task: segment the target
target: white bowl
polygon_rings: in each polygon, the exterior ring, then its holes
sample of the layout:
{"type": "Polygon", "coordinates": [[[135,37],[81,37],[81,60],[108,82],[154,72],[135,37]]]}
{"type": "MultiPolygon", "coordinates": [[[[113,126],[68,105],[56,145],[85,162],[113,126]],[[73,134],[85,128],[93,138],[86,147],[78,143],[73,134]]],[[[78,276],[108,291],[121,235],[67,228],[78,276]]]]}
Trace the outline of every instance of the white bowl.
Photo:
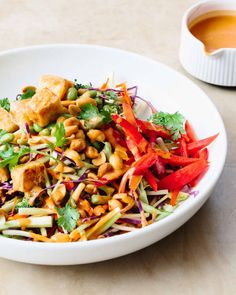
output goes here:
{"type": "Polygon", "coordinates": [[[194,127],[199,138],[203,138],[219,132],[219,136],[210,149],[210,168],[205,176],[195,189],[200,191],[197,197],[191,197],[186,201],[170,216],[154,224],[133,232],[104,239],[73,243],[41,243],[17,240],[4,237],[0,237],[0,256],[6,258],[18,261],[30,263],[52,265],[67,265],[89,263],[113,258],[133,252],[145,247],[161,239],[174,231],[184,223],[200,208],[210,195],[220,175],[224,165],[227,146],[225,129],[221,117],[210,99],[195,85],[189,80],[180,74],[164,65],[136,54],[115,49],[96,46],[80,45],[48,45],[18,49],[6,52],[0,53],[0,65],[1,97],[9,97],[14,98],[23,85],[34,85],[42,74],[49,73],[55,74],[72,79],[76,78],[85,83],[90,81],[97,85],[101,85],[111,71],[115,72],[117,82],[126,81],[131,85],[138,85],[140,95],[150,100],[160,110],[173,112],[178,110],[188,118],[194,127]]]}
{"type": "Polygon", "coordinates": [[[236,86],[236,48],[225,48],[219,49],[211,53],[206,53],[205,51],[204,44],[191,33],[188,26],[193,20],[206,13],[219,10],[236,10],[236,0],[204,0],[190,7],[185,13],[182,21],[181,40],[179,56],[181,63],[185,70],[195,77],[203,81],[213,84],[223,86],[236,86]]]}

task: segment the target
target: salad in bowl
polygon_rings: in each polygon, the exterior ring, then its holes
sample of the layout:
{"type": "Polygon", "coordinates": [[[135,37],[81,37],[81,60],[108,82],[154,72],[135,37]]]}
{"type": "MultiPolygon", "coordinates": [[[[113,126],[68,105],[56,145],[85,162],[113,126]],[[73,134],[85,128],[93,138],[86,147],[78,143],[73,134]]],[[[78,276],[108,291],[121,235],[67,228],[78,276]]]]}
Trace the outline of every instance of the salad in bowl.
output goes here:
{"type": "Polygon", "coordinates": [[[91,84],[85,85],[76,80],[72,81],[52,75],[43,75],[38,86],[25,86],[11,103],[7,98],[0,99],[0,234],[6,237],[37,242],[78,242],[106,238],[116,235],[138,230],[172,214],[177,207],[192,194],[197,194],[194,187],[208,169],[208,146],[215,140],[218,134],[199,140],[187,119],[177,111],[173,114],[156,110],[151,103],[138,96],[138,86],[129,87],[124,83],[111,87],[108,79],[103,85],[95,86],[91,84]],[[145,120],[138,115],[141,104],[150,114],[145,120]]]}

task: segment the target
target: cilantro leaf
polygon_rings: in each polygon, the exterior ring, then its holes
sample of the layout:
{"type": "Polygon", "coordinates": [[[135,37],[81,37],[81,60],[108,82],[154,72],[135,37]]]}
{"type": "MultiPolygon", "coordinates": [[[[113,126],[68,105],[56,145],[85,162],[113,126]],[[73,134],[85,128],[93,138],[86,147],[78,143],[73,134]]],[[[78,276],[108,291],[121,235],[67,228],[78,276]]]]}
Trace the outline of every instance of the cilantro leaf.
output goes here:
{"type": "Polygon", "coordinates": [[[30,148],[26,146],[24,146],[17,152],[15,152],[12,145],[8,145],[8,147],[6,151],[2,151],[0,152],[0,156],[2,159],[0,162],[0,168],[2,168],[8,165],[9,165],[9,169],[11,170],[17,165],[20,158],[24,155],[30,152],[30,148]]]}
{"type": "Polygon", "coordinates": [[[8,98],[2,98],[4,99],[0,99],[0,107],[4,109],[9,112],[10,110],[10,102],[8,98]]]}
{"type": "Polygon", "coordinates": [[[120,112],[120,108],[119,106],[114,104],[110,105],[106,104],[100,111],[97,107],[91,104],[87,104],[81,107],[81,111],[78,116],[79,119],[86,120],[87,124],[88,127],[92,128],[99,127],[103,124],[107,124],[111,122],[112,121],[111,114],[120,112]]]}
{"type": "Polygon", "coordinates": [[[74,86],[77,90],[80,89],[88,89],[92,87],[92,84],[91,83],[86,85],[85,84],[81,84],[77,82],[77,79],[74,79],[74,86]]]}
{"type": "Polygon", "coordinates": [[[7,131],[6,131],[2,129],[0,129],[0,137],[1,137],[6,134],[7,134],[7,131]]]}
{"type": "Polygon", "coordinates": [[[116,92],[111,90],[110,91],[106,91],[105,94],[107,99],[117,100],[118,98],[118,96],[116,92]]]}
{"type": "Polygon", "coordinates": [[[59,217],[57,221],[58,225],[64,228],[69,233],[73,231],[73,230],[76,226],[77,220],[78,220],[80,216],[77,210],[69,205],[70,204],[65,204],[67,205],[63,208],[59,208],[57,209],[58,211],[59,217]]]}
{"type": "Polygon", "coordinates": [[[26,92],[22,94],[19,96],[19,100],[24,100],[30,98],[36,93],[35,90],[34,90],[31,88],[27,88],[26,92]]]}
{"type": "Polygon", "coordinates": [[[15,208],[17,209],[22,208],[27,208],[31,207],[29,204],[28,200],[25,198],[24,198],[18,203],[17,204],[15,208]]]}
{"type": "Polygon", "coordinates": [[[173,114],[162,112],[156,112],[156,113],[152,115],[149,119],[149,121],[153,122],[153,123],[164,127],[168,130],[169,130],[172,136],[173,140],[176,140],[181,137],[181,133],[184,134],[186,133],[184,128],[184,124],[185,120],[184,116],[178,112],[177,112],[173,114]]]}
{"type": "Polygon", "coordinates": [[[65,132],[66,134],[65,129],[63,123],[57,123],[55,126],[55,130],[54,135],[56,139],[56,144],[54,144],[58,147],[62,147],[63,148],[67,141],[67,139],[65,137],[65,132]]]}
{"type": "Polygon", "coordinates": [[[111,115],[115,113],[117,114],[121,112],[120,106],[116,105],[117,104],[113,104],[109,105],[107,104],[102,108],[101,113],[103,116],[104,117],[103,122],[105,123],[109,123],[113,120],[112,119],[111,115]]]}
{"type": "Polygon", "coordinates": [[[99,112],[98,108],[95,106],[91,104],[86,104],[81,107],[81,111],[78,116],[80,118],[78,119],[89,120],[95,117],[100,115],[99,112]]]}

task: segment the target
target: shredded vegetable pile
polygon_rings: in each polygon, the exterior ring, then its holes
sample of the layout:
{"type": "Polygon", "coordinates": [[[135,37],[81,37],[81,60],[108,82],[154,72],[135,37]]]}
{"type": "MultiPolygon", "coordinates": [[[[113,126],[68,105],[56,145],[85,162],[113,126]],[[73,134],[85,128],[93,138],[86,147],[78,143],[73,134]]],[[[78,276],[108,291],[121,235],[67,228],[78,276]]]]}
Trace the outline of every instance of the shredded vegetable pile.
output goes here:
{"type": "Polygon", "coordinates": [[[91,84],[85,85],[50,75],[44,75],[40,80],[38,87],[30,86],[24,87],[21,94],[17,95],[16,100],[10,102],[8,98],[0,99],[0,232],[1,236],[31,241],[46,242],[73,242],[104,238],[137,230],[156,222],[173,213],[176,207],[191,195],[191,190],[208,169],[208,151],[207,146],[215,140],[218,134],[198,141],[188,121],[178,112],[171,114],[157,110],[148,102],[137,95],[137,86],[129,87],[124,83],[111,88],[108,80],[100,87],[95,87],[91,84]],[[138,118],[138,107],[142,102],[152,114],[146,121],[138,118]]]}

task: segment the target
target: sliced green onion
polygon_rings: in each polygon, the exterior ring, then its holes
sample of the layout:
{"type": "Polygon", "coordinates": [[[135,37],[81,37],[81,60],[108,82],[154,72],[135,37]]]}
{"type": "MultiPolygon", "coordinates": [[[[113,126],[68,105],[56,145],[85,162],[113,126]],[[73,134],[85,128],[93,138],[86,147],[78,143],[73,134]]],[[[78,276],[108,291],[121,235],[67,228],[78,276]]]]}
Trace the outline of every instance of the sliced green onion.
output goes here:
{"type": "Polygon", "coordinates": [[[169,198],[170,198],[170,194],[168,194],[164,196],[159,200],[155,203],[154,202],[153,207],[156,207],[164,201],[169,198]]]}
{"type": "Polygon", "coordinates": [[[159,214],[160,212],[160,210],[156,209],[156,208],[143,202],[141,202],[142,206],[144,211],[151,214],[159,214]]]}
{"type": "Polygon", "coordinates": [[[91,196],[91,202],[95,205],[99,205],[99,204],[103,205],[101,204],[106,204],[109,199],[111,198],[110,196],[96,195],[95,194],[91,196]]]}
{"type": "Polygon", "coordinates": [[[2,230],[10,228],[19,228],[23,227],[30,228],[51,227],[52,227],[52,217],[50,216],[44,216],[42,217],[32,217],[19,219],[15,220],[7,221],[4,225],[0,226],[0,230],[2,230]]]}
{"type": "Polygon", "coordinates": [[[32,207],[30,208],[19,208],[18,210],[18,214],[21,215],[43,215],[54,214],[55,212],[53,210],[41,208],[36,208],[32,207]]]}
{"type": "Polygon", "coordinates": [[[112,153],[112,151],[111,144],[108,142],[104,142],[104,149],[103,149],[106,155],[108,162],[112,153]]]}
{"type": "Polygon", "coordinates": [[[147,204],[149,204],[149,203],[146,192],[144,189],[142,181],[141,180],[139,187],[139,196],[141,201],[147,204]]]}
{"type": "Polygon", "coordinates": [[[43,228],[40,228],[40,231],[41,235],[47,237],[47,231],[45,227],[41,227],[43,228]]]}
{"type": "Polygon", "coordinates": [[[16,230],[4,230],[2,231],[3,235],[8,236],[21,236],[29,238],[31,238],[31,233],[26,231],[16,230]]]}
{"type": "Polygon", "coordinates": [[[156,192],[154,191],[147,191],[147,195],[154,196],[160,195],[164,195],[168,194],[168,190],[160,190],[156,192]]]}

